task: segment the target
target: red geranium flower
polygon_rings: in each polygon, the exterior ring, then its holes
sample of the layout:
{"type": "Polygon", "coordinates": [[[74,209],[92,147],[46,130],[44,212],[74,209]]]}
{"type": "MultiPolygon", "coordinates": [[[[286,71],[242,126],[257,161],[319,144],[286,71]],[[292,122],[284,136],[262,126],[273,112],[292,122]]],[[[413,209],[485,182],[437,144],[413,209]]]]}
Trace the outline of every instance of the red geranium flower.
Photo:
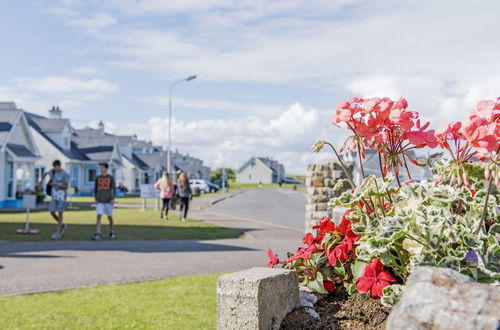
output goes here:
{"type": "Polygon", "coordinates": [[[326,290],[330,292],[334,291],[336,287],[334,282],[332,281],[324,280],[323,283],[323,285],[326,290]]]}
{"type": "Polygon", "coordinates": [[[308,246],[314,245],[315,241],[314,237],[312,233],[307,233],[302,240],[302,242],[308,246]]]}
{"type": "Polygon", "coordinates": [[[268,249],[268,254],[267,267],[272,268],[279,263],[279,260],[277,254],[273,254],[275,253],[270,249],[268,249]]]}
{"type": "Polygon", "coordinates": [[[336,266],[338,258],[339,259],[344,260],[348,260],[349,256],[347,252],[348,250],[348,246],[345,242],[344,244],[337,245],[333,250],[332,249],[328,255],[327,255],[329,262],[332,266],[336,266]]]}
{"type": "Polygon", "coordinates": [[[387,271],[383,271],[383,265],[378,259],[374,259],[372,263],[365,266],[364,272],[364,276],[359,278],[356,282],[356,287],[359,292],[365,293],[369,291],[371,298],[379,298],[383,296],[382,290],[392,282],[396,281],[387,271]]]}
{"type": "Polygon", "coordinates": [[[312,245],[307,248],[300,247],[293,256],[285,260],[284,263],[286,264],[299,259],[307,259],[307,260],[312,258],[312,254],[318,252],[318,250],[315,245],[312,245]]]}
{"type": "Polygon", "coordinates": [[[323,217],[318,225],[313,226],[313,229],[319,229],[318,235],[317,235],[316,239],[317,241],[321,241],[326,233],[330,232],[335,230],[335,223],[331,222],[329,218],[327,217],[323,217]]]}

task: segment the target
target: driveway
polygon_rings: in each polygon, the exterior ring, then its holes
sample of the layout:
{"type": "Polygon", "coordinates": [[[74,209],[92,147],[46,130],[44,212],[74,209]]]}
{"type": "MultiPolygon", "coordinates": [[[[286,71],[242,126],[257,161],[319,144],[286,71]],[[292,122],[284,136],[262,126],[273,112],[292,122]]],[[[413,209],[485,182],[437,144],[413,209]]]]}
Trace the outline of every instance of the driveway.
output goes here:
{"type": "Polygon", "coordinates": [[[42,292],[78,288],[100,284],[133,282],[158,279],[173,276],[227,272],[265,265],[268,247],[276,251],[281,257],[285,256],[285,252],[295,250],[303,236],[305,199],[303,194],[280,188],[261,188],[247,190],[212,205],[213,197],[195,199],[192,206],[191,217],[243,231],[245,236],[239,239],[209,240],[205,241],[187,240],[153,241],[50,242],[36,243],[0,243],[0,295],[42,292]]]}

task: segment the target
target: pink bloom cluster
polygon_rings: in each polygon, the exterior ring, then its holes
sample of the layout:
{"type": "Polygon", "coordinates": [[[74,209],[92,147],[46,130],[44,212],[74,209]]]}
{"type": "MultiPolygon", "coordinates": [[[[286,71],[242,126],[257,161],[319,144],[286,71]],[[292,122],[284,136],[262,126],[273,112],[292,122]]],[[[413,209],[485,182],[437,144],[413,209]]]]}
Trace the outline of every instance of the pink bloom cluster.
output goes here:
{"type": "MultiPolygon", "coordinates": [[[[434,130],[427,130],[429,123],[421,125],[417,112],[407,110],[408,106],[406,99],[402,98],[396,102],[386,97],[384,98],[355,98],[339,103],[336,108],[332,123],[338,127],[343,122],[354,134],[346,142],[353,141],[348,150],[358,149],[360,153],[364,158],[364,147],[380,150],[383,161],[382,171],[384,175],[389,171],[394,170],[397,175],[406,155],[411,161],[416,162],[405,153],[411,149],[428,146],[432,148],[436,147],[438,142],[434,134],[434,130]]],[[[346,145],[341,146],[341,152],[346,145]]]]}
{"type": "Polygon", "coordinates": [[[500,96],[496,101],[490,100],[484,100],[478,103],[468,118],[460,122],[453,122],[442,126],[436,130],[435,135],[440,146],[448,150],[455,161],[462,163],[467,161],[474,156],[482,160],[495,159],[498,157],[498,153],[500,146],[500,96]]]}

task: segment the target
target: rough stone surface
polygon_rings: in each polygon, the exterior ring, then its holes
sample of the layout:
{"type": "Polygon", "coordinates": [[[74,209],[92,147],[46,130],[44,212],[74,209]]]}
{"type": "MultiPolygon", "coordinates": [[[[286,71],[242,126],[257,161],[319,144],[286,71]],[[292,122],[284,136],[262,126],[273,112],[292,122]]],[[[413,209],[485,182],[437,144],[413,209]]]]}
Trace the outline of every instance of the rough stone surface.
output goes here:
{"type": "Polygon", "coordinates": [[[278,329],[284,317],[298,304],[299,298],[298,280],[297,275],[294,271],[274,268],[255,267],[251,269],[224,275],[218,278],[217,295],[217,329],[266,329],[278,329]]]}
{"type": "MultiPolygon", "coordinates": [[[[313,226],[319,223],[322,217],[329,217],[334,221],[338,223],[341,219],[339,216],[337,209],[333,209],[327,206],[330,199],[339,195],[343,190],[348,189],[349,185],[342,190],[334,192],[333,188],[340,178],[345,179],[346,177],[337,161],[330,159],[326,160],[322,160],[317,163],[309,164],[305,182],[307,190],[307,201],[305,217],[305,232],[313,232],[313,226]]],[[[349,170],[352,170],[352,164],[347,164],[349,170]]]]}
{"type": "Polygon", "coordinates": [[[394,308],[390,316],[387,329],[392,330],[411,330],[430,329],[493,330],[500,329],[500,287],[475,282],[470,278],[451,269],[445,268],[422,267],[415,270],[410,277],[401,300],[394,308]]]}

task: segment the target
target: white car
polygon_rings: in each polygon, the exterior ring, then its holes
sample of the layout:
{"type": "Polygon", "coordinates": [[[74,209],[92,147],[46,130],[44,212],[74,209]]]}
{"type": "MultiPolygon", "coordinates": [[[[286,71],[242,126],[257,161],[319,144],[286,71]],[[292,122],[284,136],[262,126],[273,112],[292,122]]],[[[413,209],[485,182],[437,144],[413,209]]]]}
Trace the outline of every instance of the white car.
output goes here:
{"type": "Polygon", "coordinates": [[[210,192],[210,187],[207,182],[206,180],[196,179],[191,179],[193,180],[189,180],[190,187],[193,192],[194,192],[195,189],[199,189],[200,193],[206,193],[210,192]]]}

